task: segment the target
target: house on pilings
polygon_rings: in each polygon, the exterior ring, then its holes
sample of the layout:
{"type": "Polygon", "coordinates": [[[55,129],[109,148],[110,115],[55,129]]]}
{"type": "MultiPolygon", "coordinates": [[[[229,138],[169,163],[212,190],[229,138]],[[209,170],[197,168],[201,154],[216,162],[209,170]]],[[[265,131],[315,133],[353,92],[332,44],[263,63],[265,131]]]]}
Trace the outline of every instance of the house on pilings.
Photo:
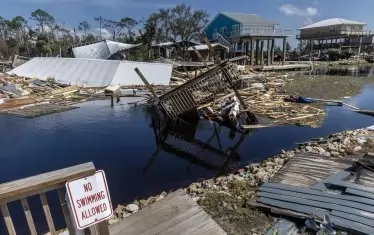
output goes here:
{"type": "Polygon", "coordinates": [[[373,46],[374,42],[374,33],[366,29],[366,23],[355,21],[339,18],[333,18],[320,21],[303,27],[299,29],[300,33],[296,37],[299,41],[301,46],[306,43],[309,45],[309,52],[310,56],[317,54],[320,55],[322,51],[332,48],[340,49],[345,49],[345,48],[357,50],[359,54],[362,46],[373,46]]]}
{"type": "Polygon", "coordinates": [[[280,29],[278,28],[279,24],[262,18],[254,14],[250,14],[226,12],[220,12],[207,26],[204,31],[205,34],[210,41],[219,43],[229,48],[229,55],[232,57],[244,55],[250,55],[250,65],[264,65],[265,63],[268,65],[273,64],[274,58],[275,40],[282,40],[283,46],[283,55],[280,55],[284,65],[286,44],[287,37],[292,35],[292,31],[280,29]],[[264,59],[264,49],[267,53],[264,59]]]}

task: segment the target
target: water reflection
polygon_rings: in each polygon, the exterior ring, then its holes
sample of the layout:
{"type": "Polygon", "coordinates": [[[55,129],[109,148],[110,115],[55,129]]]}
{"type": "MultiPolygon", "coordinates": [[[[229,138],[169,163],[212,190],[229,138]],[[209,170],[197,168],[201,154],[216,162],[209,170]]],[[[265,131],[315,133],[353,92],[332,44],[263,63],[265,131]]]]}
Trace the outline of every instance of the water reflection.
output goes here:
{"type": "Polygon", "coordinates": [[[231,171],[237,167],[236,163],[241,160],[238,151],[239,147],[243,143],[249,132],[238,132],[234,130],[230,130],[229,135],[231,139],[235,138],[237,132],[240,136],[234,145],[226,148],[224,148],[221,138],[223,127],[213,122],[213,128],[209,129],[210,135],[205,142],[196,137],[196,133],[199,124],[204,122],[189,123],[181,122],[175,122],[163,119],[161,115],[154,115],[151,120],[152,120],[151,126],[155,137],[156,149],[142,170],[144,176],[147,172],[157,160],[161,151],[163,151],[172,155],[180,158],[188,162],[188,166],[185,172],[191,172],[191,165],[197,165],[206,169],[217,173],[217,175],[224,174],[231,171]],[[216,141],[217,147],[216,147],[211,143],[216,141]]]}
{"type": "Polygon", "coordinates": [[[311,72],[302,72],[302,74],[309,75],[322,75],[341,76],[347,76],[366,77],[373,76],[374,74],[374,67],[372,66],[348,65],[350,66],[332,67],[316,68],[311,72]]]}

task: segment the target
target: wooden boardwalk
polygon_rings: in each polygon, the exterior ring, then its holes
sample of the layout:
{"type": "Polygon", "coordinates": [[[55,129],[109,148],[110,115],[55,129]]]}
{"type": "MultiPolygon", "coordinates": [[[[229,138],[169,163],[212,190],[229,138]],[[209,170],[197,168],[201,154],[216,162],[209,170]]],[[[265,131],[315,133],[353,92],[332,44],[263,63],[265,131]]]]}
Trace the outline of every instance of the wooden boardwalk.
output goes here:
{"type": "Polygon", "coordinates": [[[262,67],[262,71],[269,71],[286,70],[301,70],[310,69],[312,67],[311,64],[288,64],[286,65],[276,65],[264,66],[262,67]]]}
{"type": "Polygon", "coordinates": [[[169,234],[178,235],[182,234],[195,235],[222,235],[227,233],[193,200],[193,199],[182,190],[179,190],[168,195],[163,199],[136,213],[126,218],[119,223],[110,227],[110,235],[120,235],[124,234],[129,235],[151,235],[160,234],[165,235],[169,234]]]}

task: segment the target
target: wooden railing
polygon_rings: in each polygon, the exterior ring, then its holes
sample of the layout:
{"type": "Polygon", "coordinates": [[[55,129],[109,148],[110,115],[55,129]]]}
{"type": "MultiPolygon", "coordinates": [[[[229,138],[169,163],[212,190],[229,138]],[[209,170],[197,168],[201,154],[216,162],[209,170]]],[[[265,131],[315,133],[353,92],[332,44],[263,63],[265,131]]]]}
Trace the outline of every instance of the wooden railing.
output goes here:
{"type": "MultiPolygon", "coordinates": [[[[49,231],[51,235],[57,235],[57,233],[47,199],[46,192],[57,190],[59,201],[61,205],[66,225],[70,235],[75,234],[75,231],[72,218],[70,214],[67,202],[65,200],[65,182],[95,174],[95,165],[91,162],[71,167],[18,180],[6,183],[0,184],[0,203],[1,213],[4,219],[9,235],[16,235],[16,230],[8,208],[7,204],[11,202],[20,200],[22,205],[29,229],[31,235],[36,235],[37,232],[33,217],[29,207],[27,198],[32,196],[39,195],[47,223],[49,231]]],[[[105,221],[97,225],[90,227],[90,234],[101,235],[109,235],[108,224],[105,221]]]]}

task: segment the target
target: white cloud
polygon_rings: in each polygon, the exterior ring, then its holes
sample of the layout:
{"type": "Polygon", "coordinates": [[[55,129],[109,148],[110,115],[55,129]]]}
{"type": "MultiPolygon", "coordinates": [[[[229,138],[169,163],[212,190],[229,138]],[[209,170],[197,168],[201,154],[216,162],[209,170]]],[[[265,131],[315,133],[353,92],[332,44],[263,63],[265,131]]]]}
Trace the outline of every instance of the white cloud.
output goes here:
{"type": "Polygon", "coordinates": [[[318,9],[314,7],[308,7],[304,9],[302,9],[291,4],[284,4],[278,9],[282,12],[287,16],[298,16],[304,18],[304,22],[305,24],[309,24],[313,23],[312,17],[313,17],[318,14],[318,9]]]}

